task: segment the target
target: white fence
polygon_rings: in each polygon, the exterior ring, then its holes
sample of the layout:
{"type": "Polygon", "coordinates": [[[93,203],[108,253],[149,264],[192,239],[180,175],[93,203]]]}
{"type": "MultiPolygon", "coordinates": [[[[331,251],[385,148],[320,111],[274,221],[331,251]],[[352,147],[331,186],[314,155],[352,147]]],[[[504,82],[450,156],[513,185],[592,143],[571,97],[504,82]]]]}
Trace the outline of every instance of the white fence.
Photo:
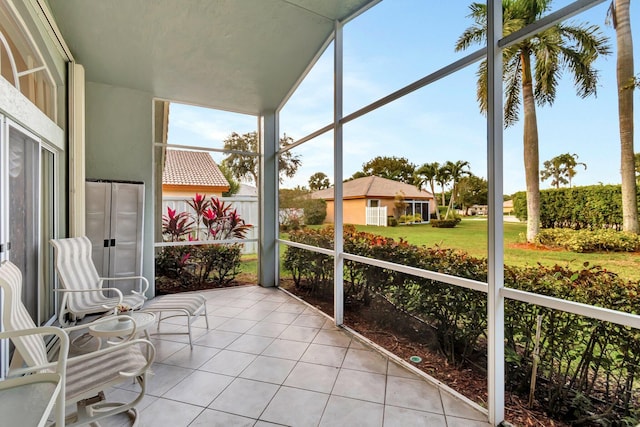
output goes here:
{"type": "Polygon", "coordinates": [[[387,226],[387,206],[383,207],[366,207],[366,225],[382,226],[385,227],[387,226]]]}
{"type": "MultiPolygon", "coordinates": [[[[259,215],[259,210],[258,199],[255,197],[238,196],[240,197],[222,197],[221,200],[232,205],[236,209],[239,216],[248,224],[252,225],[246,236],[247,239],[258,239],[259,233],[258,227],[259,215]]],[[[162,214],[166,215],[167,211],[167,207],[174,209],[178,212],[186,211],[195,214],[194,210],[188,205],[185,197],[163,197],[162,210],[162,214]]],[[[258,249],[257,242],[244,243],[243,253],[257,253],[258,249]]]]}

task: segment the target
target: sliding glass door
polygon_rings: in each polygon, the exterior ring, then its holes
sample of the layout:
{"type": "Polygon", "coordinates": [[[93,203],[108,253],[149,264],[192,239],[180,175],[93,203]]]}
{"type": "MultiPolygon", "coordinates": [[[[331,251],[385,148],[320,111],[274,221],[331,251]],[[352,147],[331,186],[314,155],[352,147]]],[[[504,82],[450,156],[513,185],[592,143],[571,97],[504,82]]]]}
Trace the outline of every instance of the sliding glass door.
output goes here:
{"type": "Polygon", "coordinates": [[[52,291],[54,275],[51,250],[48,240],[54,237],[55,211],[55,185],[56,155],[38,138],[19,126],[5,119],[0,160],[0,180],[5,183],[2,187],[0,201],[0,208],[3,233],[0,237],[3,251],[2,258],[8,259],[20,268],[23,276],[23,284],[22,299],[33,319],[39,324],[46,324],[55,314],[55,299],[52,291]]]}

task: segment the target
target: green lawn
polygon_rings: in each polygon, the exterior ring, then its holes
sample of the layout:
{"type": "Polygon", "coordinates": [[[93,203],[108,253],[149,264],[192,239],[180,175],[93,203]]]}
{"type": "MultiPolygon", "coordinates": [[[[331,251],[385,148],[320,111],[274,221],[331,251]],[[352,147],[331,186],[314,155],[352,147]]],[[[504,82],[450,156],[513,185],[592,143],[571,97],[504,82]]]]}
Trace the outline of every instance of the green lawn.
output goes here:
{"type": "MultiPolygon", "coordinates": [[[[640,280],[640,253],[577,253],[565,251],[554,251],[516,247],[523,242],[526,231],[526,224],[504,222],[504,228],[505,264],[521,266],[542,264],[547,265],[557,264],[577,269],[587,262],[591,265],[599,265],[628,279],[636,281],[640,280]]],[[[432,228],[429,224],[419,225],[389,227],[357,226],[358,230],[395,238],[402,238],[413,244],[430,246],[439,245],[443,247],[461,249],[476,257],[487,257],[487,221],[483,219],[464,219],[453,229],[439,228],[432,228]]]]}

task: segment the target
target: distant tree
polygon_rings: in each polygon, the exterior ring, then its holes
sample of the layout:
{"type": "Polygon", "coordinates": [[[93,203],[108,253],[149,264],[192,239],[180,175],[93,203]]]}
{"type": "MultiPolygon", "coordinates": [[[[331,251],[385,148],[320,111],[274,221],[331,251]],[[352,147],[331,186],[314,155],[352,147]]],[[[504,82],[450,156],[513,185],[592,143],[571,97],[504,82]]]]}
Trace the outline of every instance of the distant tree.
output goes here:
{"type": "Polygon", "coordinates": [[[458,191],[458,187],[460,180],[464,177],[469,175],[470,173],[468,169],[470,165],[468,161],[457,161],[455,162],[447,161],[444,167],[448,171],[452,185],[452,189],[448,207],[445,215],[445,219],[448,219],[450,213],[453,214],[453,208],[455,200],[455,196],[458,191]]]}
{"type": "Polygon", "coordinates": [[[378,156],[363,164],[362,170],[355,173],[351,178],[355,179],[368,176],[378,176],[389,179],[410,184],[413,184],[413,179],[416,166],[403,157],[378,156]]]}
{"type": "Polygon", "coordinates": [[[292,189],[279,189],[279,209],[296,208],[301,208],[304,201],[309,198],[310,191],[306,187],[297,186],[292,189]]]}
{"type": "Polygon", "coordinates": [[[235,179],[231,170],[223,163],[218,166],[229,184],[229,189],[227,192],[223,192],[222,195],[224,197],[230,197],[238,193],[240,188],[240,184],[235,179]]]}
{"type": "Polygon", "coordinates": [[[544,168],[540,173],[542,182],[552,177],[551,185],[559,189],[561,185],[567,184],[571,187],[573,178],[576,174],[576,166],[581,165],[586,169],[587,167],[585,163],[577,161],[578,155],[574,154],[564,153],[544,162],[544,168]]]}
{"type": "Polygon", "coordinates": [[[396,193],[394,199],[394,218],[398,221],[402,215],[404,215],[408,206],[406,202],[404,193],[401,191],[396,193]]]}
{"type": "Polygon", "coordinates": [[[575,168],[579,165],[584,167],[586,171],[587,167],[586,163],[580,162],[577,161],[579,155],[575,154],[566,154],[562,155],[565,162],[569,184],[570,189],[572,186],[572,180],[575,176],[577,172],[575,168]]]}
{"type": "MultiPolygon", "coordinates": [[[[255,156],[238,153],[231,153],[223,160],[223,164],[231,170],[234,177],[240,180],[247,179],[259,186],[259,157],[255,156]]],[[[224,140],[224,149],[236,151],[258,153],[258,142],[257,131],[241,134],[234,132],[224,140]]],[[[294,176],[301,164],[301,160],[299,155],[294,155],[290,150],[282,153],[279,158],[279,178],[281,183],[284,175],[290,178],[294,176]]],[[[293,138],[289,137],[285,134],[280,140],[280,148],[284,148],[293,143],[293,138]]]]}
{"type": "Polygon", "coordinates": [[[435,191],[435,182],[439,172],[440,166],[438,162],[431,163],[426,163],[421,166],[415,171],[416,177],[415,181],[420,189],[424,184],[428,184],[432,194],[434,195],[434,200],[436,217],[439,221],[440,218],[437,197],[435,191]]]}
{"type": "Polygon", "coordinates": [[[543,162],[544,168],[540,173],[542,182],[552,177],[551,185],[559,189],[560,184],[566,184],[569,182],[564,177],[564,172],[561,164],[558,159],[558,157],[554,157],[553,159],[543,162]]]}
{"type": "Polygon", "coordinates": [[[317,172],[309,178],[309,189],[313,191],[319,190],[326,189],[330,187],[330,181],[326,174],[322,172],[317,172]]]}
{"type": "Polygon", "coordinates": [[[639,234],[640,228],[638,221],[637,192],[637,178],[635,174],[634,135],[634,104],[632,87],[639,82],[634,81],[634,59],[630,12],[630,0],[612,0],[608,13],[607,19],[612,25],[616,32],[617,58],[617,85],[620,145],[621,151],[621,186],[622,196],[623,230],[639,234]]]}
{"type": "MultiPolygon", "coordinates": [[[[579,96],[583,98],[596,93],[598,74],[593,65],[598,56],[610,54],[608,38],[604,37],[597,26],[569,22],[555,24],[503,50],[503,75],[505,99],[504,106],[505,127],[512,125],[519,120],[519,107],[523,105],[523,146],[527,201],[527,241],[532,242],[538,233],[540,226],[540,183],[536,105],[550,105],[554,102],[562,72],[567,69],[571,74],[579,96]]],[[[551,0],[503,0],[503,35],[511,34],[537,21],[551,10],[551,0]]],[[[459,38],[455,47],[456,51],[464,50],[474,45],[485,45],[487,41],[487,3],[474,2],[470,6],[470,17],[475,21],[459,38]]],[[[487,111],[488,68],[486,59],[480,63],[477,75],[477,96],[482,113],[487,111]]]]}
{"type": "Polygon", "coordinates": [[[447,206],[445,194],[445,186],[449,183],[451,178],[449,170],[446,168],[445,164],[438,169],[437,174],[435,178],[436,182],[440,185],[441,189],[442,207],[447,206]]]}
{"type": "Polygon", "coordinates": [[[458,184],[456,199],[458,203],[467,214],[469,208],[473,205],[488,205],[488,182],[483,178],[470,174],[461,178],[458,184]]]}
{"type": "Polygon", "coordinates": [[[635,153],[635,171],[636,181],[640,186],[640,153],[635,153]]]}

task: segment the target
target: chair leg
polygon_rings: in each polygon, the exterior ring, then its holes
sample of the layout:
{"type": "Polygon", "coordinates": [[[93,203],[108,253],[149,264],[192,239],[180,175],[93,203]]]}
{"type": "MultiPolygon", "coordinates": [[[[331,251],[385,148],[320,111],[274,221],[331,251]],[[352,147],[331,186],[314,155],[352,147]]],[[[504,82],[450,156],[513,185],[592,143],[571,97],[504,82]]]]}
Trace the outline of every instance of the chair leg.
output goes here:
{"type": "Polygon", "coordinates": [[[207,329],[209,329],[209,324],[207,311],[206,302],[204,305],[204,311],[206,326],[207,329]]]}

